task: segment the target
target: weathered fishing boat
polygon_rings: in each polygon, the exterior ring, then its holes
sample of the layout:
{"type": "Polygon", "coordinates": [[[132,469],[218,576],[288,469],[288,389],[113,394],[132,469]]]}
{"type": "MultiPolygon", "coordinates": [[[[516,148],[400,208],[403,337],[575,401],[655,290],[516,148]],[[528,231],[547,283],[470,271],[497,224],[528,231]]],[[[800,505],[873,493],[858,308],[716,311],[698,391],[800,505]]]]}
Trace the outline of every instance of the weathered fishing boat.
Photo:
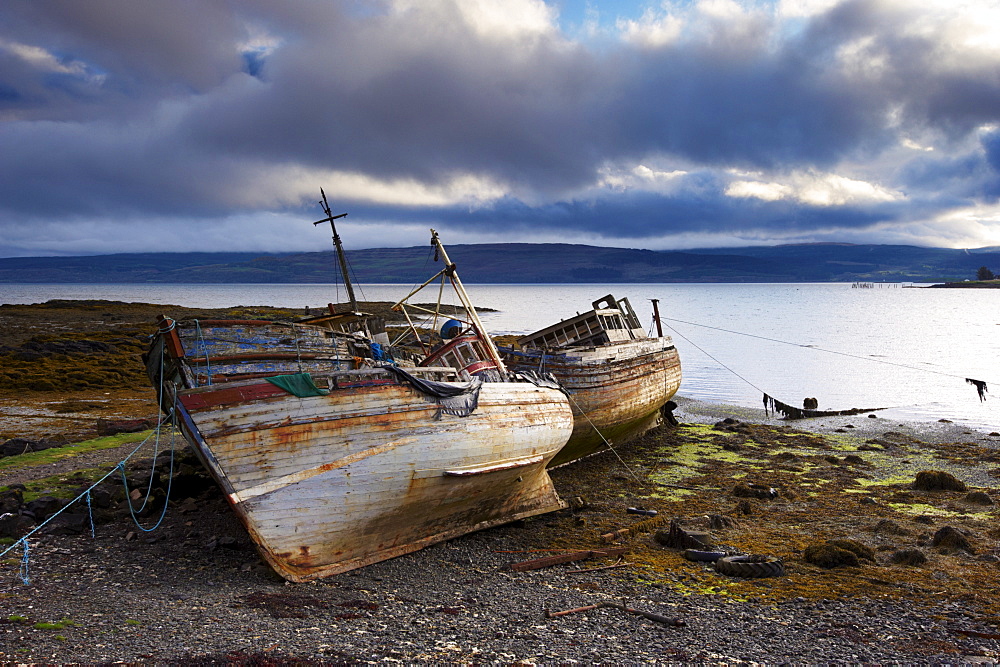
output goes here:
{"type": "Polygon", "coordinates": [[[219,484],[266,561],[287,580],[304,581],[339,573],[406,553],[468,532],[562,508],[545,467],[570,436],[573,417],[565,394],[542,381],[531,382],[508,373],[470,303],[435,233],[432,240],[447,264],[440,281],[452,283],[465,307],[466,317],[451,316],[460,335],[430,354],[420,356],[388,344],[384,331],[372,336],[363,312],[334,313],[294,324],[263,321],[176,321],[163,316],[145,361],[152,381],[160,389],[161,403],[219,484]]]}
{"type": "Polygon", "coordinates": [[[627,299],[618,300],[609,295],[592,303],[592,310],[517,339],[515,347],[500,347],[506,365],[514,370],[550,373],[569,392],[575,421],[573,432],[568,443],[551,462],[550,466],[571,462],[605,448],[608,443],[624,443],[656,425],[662,408],[678,390],[681,380],[681,368],[678,353],[670,337],[648,337],[627,299]]]}

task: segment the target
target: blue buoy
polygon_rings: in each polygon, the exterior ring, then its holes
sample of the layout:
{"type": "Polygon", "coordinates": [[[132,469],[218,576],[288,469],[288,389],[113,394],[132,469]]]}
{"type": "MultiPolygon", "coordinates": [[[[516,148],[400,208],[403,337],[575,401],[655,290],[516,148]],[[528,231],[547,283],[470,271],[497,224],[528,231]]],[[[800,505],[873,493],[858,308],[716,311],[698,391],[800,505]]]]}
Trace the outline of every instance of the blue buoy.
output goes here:
{"type": "Polygon", "coordinates": [[[440,331],[440,334],[443,339],[450,339],[459,335],[462,330],[462,323],[456,320],[452,319],[445,322],[440,331]]]}

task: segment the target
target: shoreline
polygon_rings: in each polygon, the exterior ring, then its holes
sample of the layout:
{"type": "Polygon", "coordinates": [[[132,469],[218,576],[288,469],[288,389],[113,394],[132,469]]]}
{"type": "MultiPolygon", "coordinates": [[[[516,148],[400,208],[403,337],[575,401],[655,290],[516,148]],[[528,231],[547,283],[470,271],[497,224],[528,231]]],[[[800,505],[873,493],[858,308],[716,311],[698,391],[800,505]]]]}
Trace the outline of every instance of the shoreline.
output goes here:
{"type": "Polygon", "coordinates": [[[946,419],[930,420],[895,419],[890,416],[879,415],[881,411],[868,411],[853,415],[808,418],[796,420],[767,415],[763,408],[755,408],[678,396],[673,398],[678,405],[675,415],[707,420],[712,423],[730,416],[755,423],[778,427],[783,426],[824,435],[836,433],[862,439],[874,437],[887,430],[901,432],[910,437],[934,443],[954,441],[967,441],[1000,446],[1000,432],[989,432],[946,419]]]}

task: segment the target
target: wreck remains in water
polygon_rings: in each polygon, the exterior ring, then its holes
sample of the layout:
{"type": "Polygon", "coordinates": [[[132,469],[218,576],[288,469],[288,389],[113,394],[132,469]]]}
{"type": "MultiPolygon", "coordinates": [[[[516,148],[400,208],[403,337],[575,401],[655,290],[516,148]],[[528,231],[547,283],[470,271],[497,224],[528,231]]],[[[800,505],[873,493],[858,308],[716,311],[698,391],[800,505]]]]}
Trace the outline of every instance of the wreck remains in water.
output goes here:
{"type": "Polygon", "coordinates": [[[661,409],[678,390],[681,380],[681,368],[678,353],[670,337],[651,337],[646,334],[627,298],[619,299],[608,295],[592,303],[592,310],[517,339],[516,346],[501,348],[506,363],[511,369],[549,373],[569,392],[575,421],[573,432],[568,443],[551,462],[552,466],[570,462],[603,449],[610,443],[622,443],[639,435],[658,423],[661,409]]]}
{"type": "MultiPolygon", "coordinates": [[[[265,560],[284,578],[298,582],[335,574],[406,553],[468,532],[565,507],[553,488],[545,466],[567,441],[572,429],[572,413],[566,396],[557,388],[508,372],[477,316],[434,230],[432,244],[446,264],[438,276],[443,287],[449,282],[465,308],[465,316],[452,316],[457,335],[431,354],[413,354],[389,344],[385,331],[371,332],[351,293],[353,310],[294,323],[262,321],[176,321],[163,316],[145,359],[151,380],[160,391],[161,402],[222,489],[265,560]]],[[[427,338],[409,316],[413,337],[427,338]]]]}

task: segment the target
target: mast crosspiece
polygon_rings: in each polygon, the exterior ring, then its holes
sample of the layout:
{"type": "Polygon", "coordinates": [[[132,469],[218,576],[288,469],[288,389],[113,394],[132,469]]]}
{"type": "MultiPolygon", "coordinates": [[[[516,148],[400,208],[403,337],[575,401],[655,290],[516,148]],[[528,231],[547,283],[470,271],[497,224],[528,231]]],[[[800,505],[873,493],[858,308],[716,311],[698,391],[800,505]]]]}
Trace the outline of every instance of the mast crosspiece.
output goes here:
{"type": "Polygon", "coordinates": [[[350,278],[346,258],[341,240],[336,228],[334,220],[346,217],[347,213],[333,215],[327,201],[325,193],[321,187],[322,200],[319,202],[327,217],[313,223],[315,225],[329,222],[331,226],[333,241],[337,254],[342,275],[351,306],[353,312],[358,312],[359,309],[350,278]]]}

